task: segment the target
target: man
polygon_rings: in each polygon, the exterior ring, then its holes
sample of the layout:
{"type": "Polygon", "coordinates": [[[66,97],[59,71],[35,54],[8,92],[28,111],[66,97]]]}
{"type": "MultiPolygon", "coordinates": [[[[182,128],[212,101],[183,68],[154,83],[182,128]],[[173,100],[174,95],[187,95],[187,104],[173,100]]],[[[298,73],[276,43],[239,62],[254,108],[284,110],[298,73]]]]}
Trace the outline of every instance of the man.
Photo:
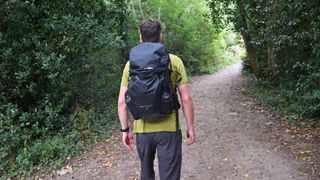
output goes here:
{"type": "MultiPolygon", "coordinates": [[[[133,131],[136,135],[137,147],[138,152],[141,163],[141,179],[144,180],[155,179],[154,168],[154,160],[156,151],[158,157],[160,180],[175,180],[180,179],[182,156],[181,152],[182,136],[176,114],[175,110],[171,114],[159,121],[150,122],[140,119],[134,121],[133,127],[133,131]]],[[[171,78],[174,88],[178,89],[181,99],[182,108],[187,126],[186,134],[188,139],[187,145],[191,145],[195,142],[194,121],[194,109],[192,99],[188,89],[188,79],[185,68],[181,59],[175,55],[169,54],[172,69],[171,78]]],[[[118,114],[121,125],[122,139],[123,143],[128,149],[132,149],[135,143],[133,135],[129,130],[128,119],[128,112],[125,97],[128,88],[129,74],[129,61],[124,68],[123,73],[118,102],[118,114]]],[[[149,42],[154,43],[162,43],[162,35],[160,22],[158,20],[150,19],[146,19],[140,23],[139,27],[140,31],[140,42],[143,43],[149,42]]]]}

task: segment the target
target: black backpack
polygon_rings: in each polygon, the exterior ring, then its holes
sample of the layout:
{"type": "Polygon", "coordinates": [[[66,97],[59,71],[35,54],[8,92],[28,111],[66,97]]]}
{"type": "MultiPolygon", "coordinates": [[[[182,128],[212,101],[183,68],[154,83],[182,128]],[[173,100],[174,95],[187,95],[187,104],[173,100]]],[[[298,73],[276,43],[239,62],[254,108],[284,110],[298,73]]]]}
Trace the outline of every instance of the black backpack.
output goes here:
{"type": "Polygon", "coordinates": [[[125,100],[128,108],[135,120],[142,119],[145,121],[156,121],[169,115],[172,113],[173,109],[177,109],[179,105],[175,90],[173,90],[170,77],[171,75],[171,65],[168,50],[160,43],[152,43],[148,42],[146,43],[142,43],[132,48],[129,55],[130,64],[128,89],[125,96],[125,100]]]}

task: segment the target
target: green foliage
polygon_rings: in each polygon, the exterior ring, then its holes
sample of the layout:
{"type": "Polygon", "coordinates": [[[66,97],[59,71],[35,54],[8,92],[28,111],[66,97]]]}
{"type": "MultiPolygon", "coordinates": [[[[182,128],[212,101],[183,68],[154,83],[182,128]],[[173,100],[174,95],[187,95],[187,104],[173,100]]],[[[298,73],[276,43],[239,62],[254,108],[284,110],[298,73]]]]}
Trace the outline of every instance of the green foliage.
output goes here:
{"type": "MultiPolygon", "coordinates": [[[[307,123],[311,125],[316,125],[320,123],[320,118],[305,118],[302,116],[306,116],[306,109],[312,110],[310,104],[306,104],[302,103],[302,102],[306,102],[306,98],[312,99],[314,103],[319,100],[319,92],[316,92],[311,98],[310,95],[303,97],[295,98],[295,92],[282,86],[270,87],[266,82],[254,80],[251,79],[248,83],[248,87],[245,92],[247,94],[256,98],[257,100],[257,105],[261,105],[268,106],[271,110],[276,111],[287,117],[291,121],[300,125],[307,123]],[[300,100],[301,102],[295,102],[300,100]]],[[[314,107],[318,108],[316,105],[314,107]]]]}
{"type": "Polygon", "coordinates": [[[16,157],[15,164],[9,164],[12,170],[8,174],[8,176],[17,176],[26,174],[29,175],[33,172],[34,169],[38,169],[41,173],[42,168],[40,167],[43,165],[60,165],[61,161],[54,161],[58,158],[77,155],[82,148],[80,141],[80,136],[79,132],[75,131],[70,133],[67,135],[56,135],[52,137],[43,137],[43,139],[39,139],[32,141],[30,145],[25,145],[25,148],[19,150],[18,156],[16,157]]]}
{"type": "Polygon", "coordinates": [[[35,1],[2,1],[0,7],[0,103],[0,145],[0,176],[22,176],[32,173],[34,167],[40,164],[49,164],[51,160],[58,159],[80,151],[80,140],[108,130],[114,122],[115,112],[115,99],[119,83],[120,70],[121,66],[119,62],[122,50],[125,46],[125,42],[121,38],[124,21],[127,14],[126,7],[118,1],[87,1],[81,0],[76,2],[70,1],[47,1],[43,2],[35,1]]]}
{"type": "MultiPolygon", "coordinates": [[[[319,97],[320,85],[319,87],[320,79],[319,77],[320,73],[320,14],[319,1],[301,1],[297,0],[289,1],[281,1],[275,0],[269,1],[257,0],[246,0],[242,1],[234,0],[216,0],[209,2],[212,12],[212,18],[214,23],[226,26],[227,25],[234,24],[234,29],[244,35],[249,35],[251,39],[249,43],[256,54],[259,66],[258,73],[258,77],[261,81],[265,81],[276,89],[281,88],[282,95],[285,97],[282,105],[288,105],[292,107],[294,111],[305,117],[320,118],[320,101],[319,97]],[[239,7],[244,7],[244,11],[248,25],[246,28],[240,18],[239,7]],[[270,64],[270,49],[275,59],[274,67],[270,64]]],[[[245,61],[244,64],[249,64],[245,61]]]]}
{"type": "Polygon", "coordinates": [[[164,33],[163,32],[164,39],[164,43],[168,48],[170,52],[179,56],[184,62],[189,72],[194,74],[209,73],[215,70],[221,63],[226,64],[233,60],[226,58],[224,59],[219,56],[224,55],[224,51],[226,48],[224,44],[224,39],[227,33],[218,33],[215,31],[215,27],[211,22],[209,16],[210,12],[204,1],[192,0],[183,0],[179,1],[171,0],[164,1],[156,0],[147,1],[131,0],[129,3],[129,8],[131,11],[133,16],[130,21],[133,24],[130,32],[128,33],[134,35],[130,39],[129,43],[131,47],[138,42],[138,23],[145,18],[153,18],[158,19],[162,22],[164,33]]]}

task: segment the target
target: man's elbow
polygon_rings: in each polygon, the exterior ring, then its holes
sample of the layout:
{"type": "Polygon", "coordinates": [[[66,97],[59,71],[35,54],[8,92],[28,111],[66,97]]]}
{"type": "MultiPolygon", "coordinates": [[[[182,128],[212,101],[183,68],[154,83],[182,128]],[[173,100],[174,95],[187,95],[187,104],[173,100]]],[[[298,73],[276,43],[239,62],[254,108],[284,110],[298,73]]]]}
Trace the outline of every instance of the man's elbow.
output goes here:
{"type": "Polygon", "coordinates": [[[192,104],[192,100],[193,101],[191,96],[189,94],[188,96],[182,97],[182,99],[181,100],[183,105],[187,105],[192,104]]]}
{"type": "Polygon", "coordinates": [[[125,110],[126,109],[126,105],[125,101],[118,101],[118,109],[121,110],[125,110]]]}

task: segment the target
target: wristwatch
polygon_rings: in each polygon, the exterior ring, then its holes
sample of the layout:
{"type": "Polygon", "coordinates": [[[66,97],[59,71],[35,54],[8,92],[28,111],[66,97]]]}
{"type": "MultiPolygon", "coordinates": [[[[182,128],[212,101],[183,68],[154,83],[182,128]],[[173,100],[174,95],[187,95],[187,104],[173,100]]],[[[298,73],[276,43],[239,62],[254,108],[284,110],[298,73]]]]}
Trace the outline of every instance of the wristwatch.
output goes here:
{"type": "Polygon", "coordinates": [[[124,129],[120,128],[120,132],[128,132],[129,131],[129,127],[128,127],[124,129]]]}

